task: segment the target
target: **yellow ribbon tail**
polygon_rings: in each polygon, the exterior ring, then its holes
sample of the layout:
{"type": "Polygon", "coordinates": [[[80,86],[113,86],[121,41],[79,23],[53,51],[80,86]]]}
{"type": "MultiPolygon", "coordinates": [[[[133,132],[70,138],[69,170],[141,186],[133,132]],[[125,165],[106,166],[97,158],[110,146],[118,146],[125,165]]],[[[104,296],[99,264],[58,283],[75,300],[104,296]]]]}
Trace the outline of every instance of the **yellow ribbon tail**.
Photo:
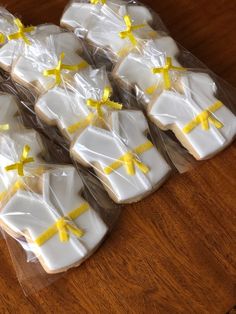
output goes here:
{"type": "Polygon", "coordinates": [[[163,72],[164,86],[166,90],[169,90],[171,87],[171,81],[170,76],[168,70],[164,70],[163,72]]]}
{"type": "Polygon", "coordinates": [[[0,33],[0,44],[4,44],[5,42],[5,35],[2,33],[0,33]]]}
{"type": "Polygon", "coordinates": [[[106,105],[112,108],[117,110],[121,110],[123,107],[123,105],[116,102],[115,102],[108,100],[110,101],[107,101],[106,105]]]}
{"type": "Polygon", "coordinates": [[[153,85],[149,87],[145,90],[146,94],[151,95],[153,95],[156,90],[157,90],[158,86],[158,84],[154,84],[156,85],[153,85]]]}

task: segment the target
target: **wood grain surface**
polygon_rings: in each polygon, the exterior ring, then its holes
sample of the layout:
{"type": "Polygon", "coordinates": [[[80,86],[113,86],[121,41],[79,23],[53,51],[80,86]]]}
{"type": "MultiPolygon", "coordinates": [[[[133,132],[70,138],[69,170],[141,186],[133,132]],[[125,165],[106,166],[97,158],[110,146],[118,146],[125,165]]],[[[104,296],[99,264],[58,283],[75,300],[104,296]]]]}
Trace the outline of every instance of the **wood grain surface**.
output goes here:
{"type": "MultiPolygon", "coordinates": [[[[63,278],[44,290],[26,299],[19,285],[4,241],[0,241],[1,266],[0,271],[0,313],[158,313],[162,314],[189,313],[197,313],[224,314],[236,305],[236,290],[235,281],[236,269],[235,220],[236,200],[236,148],[235,144],[221,154],[188,173],[174,177],[156,193],[142,202],[125,208],[113,232],[98,252],[80,267],[70,272],[63,278]]],[[[211,69],[230,83],[236,86],[236,0],[172,0],[158,1],[150,0],[146,2],[159,13],[175,39],[202,60],[211,69]]],[[[6,5],[11,12],[20,14],[25,24],[35,24],[46,22],[58,22],[67,0],[4,0],[1,5],[6,5]]]]}

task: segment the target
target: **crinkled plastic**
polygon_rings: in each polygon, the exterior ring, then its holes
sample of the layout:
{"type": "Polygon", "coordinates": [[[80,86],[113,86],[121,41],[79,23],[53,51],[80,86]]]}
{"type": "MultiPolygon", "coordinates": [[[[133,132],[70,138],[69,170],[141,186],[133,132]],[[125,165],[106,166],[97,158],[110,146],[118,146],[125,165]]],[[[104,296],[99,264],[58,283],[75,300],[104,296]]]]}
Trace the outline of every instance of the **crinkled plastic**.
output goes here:
{"type": "MultiPolygon", "coordinates": [[[[11,67],[11,77],[13,81],[23,87],[29,89],[35,96],[35,111],[38,118],[43,121],[42,130],[45,134],[44,125],[51,126],[56,126],[67,143],[70,154],[76,162],[78,167],[89,170],[101,183],[104,189],[115,203],[121,204],[134,202],[140,200],[156,190],[163,184],[172,172],[172,168],[157,148],[153,144],[150,138],[148,123],[142,111],[131,109],[129,103],[123,105],[116,94],[105,68],[95,69],[79,55],[86,55],[82,43],[73,33],[62,32],[63,38],[50,35],[44,40],[40,40],[36,37],[31,39],[30,44],[25,44],[24,49],[11,67]],[[64,39],[64,35],[69,38],[68,43],[64,39]]],[[[54,139],[55,129],[52,133],[47,131],[47,136],[54,139]]],[[[59,143],[65,143],[59,139],[59,143]]]]}
{"type": "MultiPolygon", "coordinates": [[[[111,204],[104,194],[104,207],[99,206],[98,202],[93,197],[91,192],[96,186],[96,180],[87,173],[80,172],[71,164],[55,164],[54,160],[50,157],[43,139],[36,130],[27,128],[23,124],[19,110],[20,106],[16,96],[1,92],[0,97],[0,157],[1,161],[0,174],[0,225],[10,252],[17,274],[20,283],[24,291],[28,295],[52,283],[59,278],[56,274],[62,273],[81,264],[97,249],[113,226],[119,215],[119,208],[111,204]],[[86,187],[92,185],[91,191],[86,187]]],[[[14,89],[9,82],[5,81],[0,83],[0,90],[14,89]]],[[[54,143],[50,142],[51,147],[54,148],[54,143]]]]}
{"type": "Polygon", "coordinates": [[[61,19],[61,25],[73,30],[77,36],[84,39],[92,48],[95,63],[99,64],[101,55],[113,64],[112,75],[120,89],[127,99],[130,95],[134,95],[156,128],[152,128],[155,135],[161,136],[168,155],[180,172],[185,171],[189,163],[194,163],[194,159],[199,160],[208,159],[220,152],[234,140],[236,131],[235,103],[232,102],[234,91],[207,69],[201,62],[180,46],[170,37],[153,11],[141,3],[131,2],[123,2],[115,1],[72,1],[67,7],[61,19]],[[88,23],[83,18],[87,13],[90,17],[88,23]]]}

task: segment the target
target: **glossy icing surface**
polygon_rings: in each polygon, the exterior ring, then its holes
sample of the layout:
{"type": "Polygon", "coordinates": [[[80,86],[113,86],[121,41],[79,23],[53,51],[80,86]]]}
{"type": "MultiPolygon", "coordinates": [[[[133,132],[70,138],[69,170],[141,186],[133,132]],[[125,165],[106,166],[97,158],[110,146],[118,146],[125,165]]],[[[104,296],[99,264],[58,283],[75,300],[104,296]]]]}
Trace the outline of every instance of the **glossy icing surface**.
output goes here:
{"type": "Polygon", "coordinates": [[[108,175],[104,173],[103,169],[110,165],[122,156],[128,152],[132,152],[134,149],[148,141],[146,134],[148,127],[146,119],[141,111],[134,111],[122,110],[111,113],[110,122],[110,131],[105,130],[90,126],[78,137],[71,149],[72,155],[85,165],[93,167],[96,169],[106,189],[111,189],[115,195],[118,202],[127,202],[131,200],[140,198],[152,190],[166,177],[170,170],[169,166],[154,146],[137,156],[142,163],[149,167],[148,173],[144,173],[137,167],[135,167],[135,175],[129,175],[123,165],[108,175]]]}
{"type": "Polygon", "coordinates": [[[68,222],[84,231],[84,234],[80,239],[70,232],[68,241],[64,242],[61,241],[58,232],[42,245],[40,246],[35,243],[38,237],[54,224],[61,218],[65,217],[72,211],[86,203],[80,194],[83,189],[83,184],[74,167],[66,166],[59,169],[54,169],[43,174],[42,179],[42,184],[43,190],[42,194],[38,194],[27,191],[18,191],[9,201],[4,207],[0,214],[0,218],[6,226],[18,234],[26,237],[31,244],[29,244],[31,249],[39,259],[46,271],[51,272],[60,272],[80,263],[95,249],[104,237],[107,231],[107,228],[95,211],[90,207],[78,217],[68,222]]]}

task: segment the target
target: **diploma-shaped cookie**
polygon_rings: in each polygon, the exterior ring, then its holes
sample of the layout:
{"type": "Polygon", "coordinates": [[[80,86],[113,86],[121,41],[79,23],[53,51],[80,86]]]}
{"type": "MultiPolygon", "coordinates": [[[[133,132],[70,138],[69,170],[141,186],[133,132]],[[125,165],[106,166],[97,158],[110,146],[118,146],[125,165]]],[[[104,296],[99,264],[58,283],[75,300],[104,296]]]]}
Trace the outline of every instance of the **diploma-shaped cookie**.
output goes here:
{"type": "Polygon", "coordinates": [[[79,28],[86,28],[87,33],[84,37],[91,43],[94,45],[107,50],[116,58],[127,53],[132,48],[145,39],[153,38],[156,34],[149,24],[152,24],[152,16],[148,9],[142,6],[122,5],[111,5],[109,1],[107,4],[97,6],[89,12],[89,8],[92,4],[73,3],[68,8],[62,18],[61,24],[74,29],[76,29],[77,33],[79,28]],[[88,12],[87,14],[92,15],[89,21],[92,22],[85,22],[86,13],[82,16],[81,10],[79,14],[78,12],[81,7],[83,7],[82,13],[84,11],[88,12]]]}
{"type": "Polygon", "coordinates": [[[75,85],[73,89],[72,85],[65,89],[58,87],[50,90],[39,98],[35,106],[35,110],[38,116],[47,124],[57,126],[65,137],[71,141],[89,125],[101,126],[106,118],[107,112],[121,109],[123,105],[110,100],[112,89],[108,78],[105,69],[101,68],[102,69],[87,71],[87,72],[75,75],[75,85]]]}
{"type": "Polygon", "coordinates": [[[88,63],[77,54],[82,52],[82,46],[80,42],[73,33],[63,32],[62,33],[51,35],[42,40],[35,40],[32,44],[25,47],[25,51],[23,56],[19,57],[13,66],[11,74],[15,81],[28,88],[35,89],[37,93],[42,93],[56,86],[62,85],[65,81],[69,81],[73,80],[73,76],[76,72],[83,71],[89,68],[88,63]]]}
{"type": "MultiPolygon", "coordinates": [[[[223,149],[231,143],[236,134],[236,116],[220,101],[216,98],[217,88],[215,83],[210,76],[204,73],[186,72],[180,76],[178,83],[179,87],[175,89],[164,90],[155,98],[151,102],[148,109],[148,114],[151,119],[156,125],[165,130],[172,130],[180,141],[196,159],[207,159],[223,149]],[[179,90],[182,85],[182,91],[179,90]]],[[[177,82],[172,83],[176,85],[177,82]]]]}
{"type": "Polygon", "coordinates": [[[152,41],[148,41],[141,49],[135,49],[117,63],[113,71],[113,75],[121,84],[125,84],[130,89],[134,88],[139,97],[146,104],[148,104],[152,96],[155,92],[157,88],[165,88],[164,83],[163,76],[161,71],[158,72],[158,68],[165,68],[169,67],[169,71],[173,70],[171,75],[175,78],[176,72],[178,75],[178,68],[180,65],[176,59],[179,53],[179,50],[174,40],[168,36],[160,37],[152,41]]]}
{"type": "Polygon", "coordinates": [[[3,45],[0,49],[0,67],[9,72],[13,63],[17,58],[23,54],[26,45],[31,45],[34,40],[43,40],[51,34],[56,34],[61,32],[61,30],[58,26],[51,24],[40,25],[36,27],[32,26],[24,26],[20,20],[9,13],[10,12],[0,10],[0,43],[3,45]]]}
{"type": "Polygon", "coordinates": [[[0,134],[0,201],[5,197],[6,191],[10,186],[16,182],[19,177],[24,175],[27,171],[27,167],[34,161],[39,162],[41,161],[41,155],[44,153],[45,149],[40,137],[36,131],[29,129],[23,129],[19,132],[11,132],[11,131],[0,134]]]}
{"type": "Polygon", "coordinates": [[[146,119],[141,111],[122,110],[120,111],[115,111],[110,114],[110,131],[92,126],[86,128],[75,141],[71,148],[71,153],[74,158],[83,165],[94,169],[107,191],[113,200],[118,203],[128,203],[138,201],[158,188],[165,180],[170,172],[170,167],[146,136],[148,125],[146,119]]]}
{"type": "Polygon", "coordinates": [[[107,227],[85,199],[81,195],[83,188],[83,184],[74,167],[62,167],[59,169],[55,169],[45,172],[42,176],[42,193],[38,194],[27,190],[18,190],[3,207],[0,213],[0,222],[3,228],[11,235],[17,238],[24,235],[30,247],[47,273],[58,273],[79,265],[97,248],[107,232],[107,227]]]}
{"type": "Polygon", "coordinates": [[[17,129],[17,127],[20,121],[19,120],[19,116],[17,103],[15,97],[12,95],[4,93],[0,93],[0,137],[3,132],[6,132],[10,130],[17,129]]]}

